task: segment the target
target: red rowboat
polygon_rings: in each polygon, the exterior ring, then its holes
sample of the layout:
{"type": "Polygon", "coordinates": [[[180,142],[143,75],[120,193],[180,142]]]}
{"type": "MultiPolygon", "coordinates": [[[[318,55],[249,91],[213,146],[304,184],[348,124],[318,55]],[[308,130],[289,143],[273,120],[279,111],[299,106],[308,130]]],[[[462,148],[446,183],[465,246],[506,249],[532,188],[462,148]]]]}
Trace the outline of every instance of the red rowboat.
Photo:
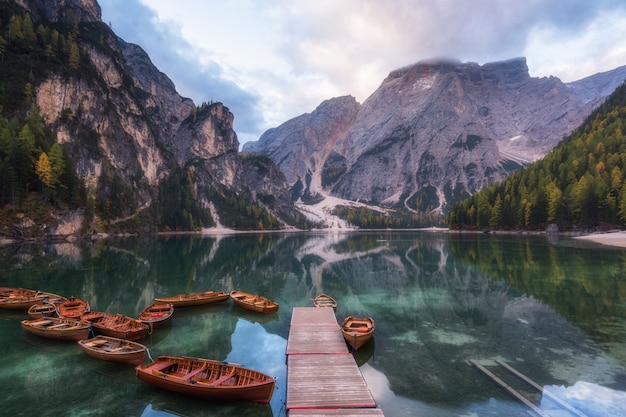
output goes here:
{"type": "Polygon", "coordinates": [[[263,403],[269,403],[275,387],[275,379],[260,372],[244,368],[239,365],[204,359],[166,356],[159,356],[154,362],[136,367],[136,375],[141,380],[166,390],[206,398],[225,400],[247,401],[263,403]]]}
{"type": "Polygon", "coordinates": [[[99,359],[109,361],[134,365],[138,365],[143,364],[147,348],[139,343],[127,340],[100,335],[90,339],[77,341],[79,345],[84,352],[93,357],[99,359]]]}
{"type": "Polygon", "coordinates": [[[266,314],[271,314],[276,312],[279,308],[279,304],[267,298],[261,296],[238,291],[231,291],[230,296],[234,303],[243,308],[248,310],[266,314]]]}
{"type": "Polygon", "coordinates": [[[175,308],[180,307],[195,306],[218,302],[227,300],[229,296],[227,293],[219,291],[206,291],[206,292],[187,294],[180,294],[175,296],[155,298],[155,301],[161,303],[171,303],[175,308]]]}
{"type": "Polygon", "coordinates": [[[342,321],[341,330],[344,338],[353,351],[356,351],[372,338],[375,328],[375,321],[370,317],[360,318],[349,316],[342,321]]]}
{"type": "Polygon", "coordinates": [[[114,314],[103,312],[89,312],[81,315],[81,321],[92,325],[97,334],[129,340],[138,340],[147,336],[150,331],[150,326],[133,318],[119,314],[114,314]]]}
{"type": "Polygon", "coordinates": [[[151,325],[154,329],[162,325],[168,321],[172,317],[174,310],[174,306],[170,303],[154,303],[143,310],[139,315],[139,321],[146,324],[151,325]]]}
{"type": "Polygon", "coordinates": [[[52,317],[44,317],[33,320],[22,320],[21,325],[24,330],[38,336],[56,339],[76,341],[89,338],[90,326],[77,320],[52,317]]]}

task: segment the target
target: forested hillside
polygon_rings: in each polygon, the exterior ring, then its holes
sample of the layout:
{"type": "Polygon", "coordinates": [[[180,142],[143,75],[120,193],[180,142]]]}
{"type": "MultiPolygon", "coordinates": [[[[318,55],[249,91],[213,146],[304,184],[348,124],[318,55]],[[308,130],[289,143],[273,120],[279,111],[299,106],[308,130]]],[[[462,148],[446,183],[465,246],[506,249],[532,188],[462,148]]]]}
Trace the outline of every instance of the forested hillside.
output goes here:
{"type": "Polygon", "coordinates": [[[555,223],[562,230],[623,227],[626,223],[626,84],[622,84],[575,132],[566,138],[552,151],[541,160],[507,177],[504,181],[493,184],[453,206],[449,216],[449,227],[455,229],[513,229],[542,230],[549,224],[555,223]]]}
{"type": "Polygon", "coordinates": [[[89,236],[94,233],[150,233],[160,231],[197,231],[217,225],[214,215],[219,215],[222,225],[237,229],[276,229],[290,227],[311,228],[311,224],[295,210],[282,175],[268,158],[245,158],[238,155],[238,140],[233,128],[234,115],[218,100],[196,106],[190,99],[180,96],[169,78],[154,67],[146,53],[138,46],[124,42],[101,20],[99,7],[95,1],[57,2],[34,0],[21,7],[14,1],[0,1],[0,239],[35,239],[68,235],[89,236]]]}
{"type": "MultiPolygon", "coordinates": [[[[4,229],[17,222],[13,215],[20,211],[27,211],[34,214],[43,227],[51,222],[52,208],[73,208],[86,205],[86,195],[84,186],[76,176],[72,161],[67,158],[54,133],[44,125],[34,102],[34,89],[38,82],[50,72],[65,73],[78,71],[81,63],[76,43],[78,28],[68,31],[61,28],[39,24],[35,27],[29,14],[17,12],[17,8],[8,3],[3,3],[0,9],[0,115],[0,203],[4,229]]],[[[66,114],[68,121],[73,115],[66,114]]]]}

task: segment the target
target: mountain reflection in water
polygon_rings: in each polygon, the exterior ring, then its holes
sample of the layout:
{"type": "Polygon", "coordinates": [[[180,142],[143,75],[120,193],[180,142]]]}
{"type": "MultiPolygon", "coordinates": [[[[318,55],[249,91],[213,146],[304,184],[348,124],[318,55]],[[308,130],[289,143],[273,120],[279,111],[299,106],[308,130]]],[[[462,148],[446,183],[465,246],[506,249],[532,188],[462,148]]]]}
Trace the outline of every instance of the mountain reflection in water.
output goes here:
{"type": "MultiPolygon", "coordinates": [[[[626,393],[626,279],[626,251],[567,240],[547,241],[544,237],[386,232],[261,234],[211,237],[190,236],[114,239],[85,243],[10,245],[0,247],[0,286],[18,286],[89,299],[92,309],[135,316],[156,297],[209,290],[226,291],[233,289],[260,294],[280,302],[280,310],[273,316],[254,315],[228,303],[177,310],[168,326],[143,341],[152,355],[183,355],[233,361],[278,377],[277,388],[270,405],[212,402],[168,393],[136,380],[133,369],[107,364],[105,373],[99,362],[82,356],[77,346],[22,335],[19,313],[0,310],[0,340],[5,352],[5,365],[0,371],[0,382],[6,391],[3,412],[17,414],[64,415],[70,411],[106,415],[285,415],[286,381],[285,349],[293,306],[312,306],[311,299],[323,292],[338,300],[336,315],[339,321],[348,315],[373,317],[376,321],[374,340],[354,355],[379,407],[389,416],[528,415],[526,409],[466,361],[501,359],[541,385],[553,387],[574,404],[581,392],[596,393],[594,411],[585,409],[586,415],[622,415],[624,410],[614,407],[610,400],[626,393]],[[61,390],[70,380],[73,388],[61,390]]],[[[540,395],[532,400],[542,408],[545,402],[540,395]]]]}

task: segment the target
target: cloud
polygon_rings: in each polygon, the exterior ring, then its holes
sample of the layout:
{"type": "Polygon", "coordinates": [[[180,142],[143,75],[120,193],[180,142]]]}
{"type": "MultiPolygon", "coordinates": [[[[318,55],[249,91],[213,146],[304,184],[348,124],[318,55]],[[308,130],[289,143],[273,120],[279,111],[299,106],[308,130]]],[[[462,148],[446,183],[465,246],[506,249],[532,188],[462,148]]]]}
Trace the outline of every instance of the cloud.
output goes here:
{"type": "MultiPolygon", "coordinates": [[[[446,0],[432,1],[396,0],[392,1],[356,0],[333,1],[321,0],[314,2],[300,3],[284,16],[282,33],[293,33],[292,39],[285,38],[282,52],[294,66],[294,73],[324,73],[332,85],[347,86],[361,97],[372,92],[372,75],[378,75],[378,82],[382,81],[381,72],[385,70],[385,75],[392,70],[428,58],[446,56],[464,61],[485,62],[503,60],[527,54],[543,59],[557,60],[568,51],[556,50],[560,42],[566,42],[566,47],[577,43],[589,30],[598,31],[594,24],[603,14],[614,15],[616,11],[625,11],[626,4],[618,1],[554,0],[549,1],[529,0],[517,2],[497,0],[467,1],[446,0]],[[541,46],[541,42],[551,42],[551,35],[557,36],[558,40],[549,51],[541,46]]],[[[602,36],[615,42],[624,38],[610,34],[607,29],[602,36]]],[[[593,53],[591,43],[586,50],[578,48],[581,53],[593,53]]],[[[626,27],[622,12],[621,25],[626,27]]]]}
{"type": "Polygon", "coordinates": [[[529,34],[526,46],[526,53],[529,57],[529,66],[534,69],[535,73],[542,75],[558,75],[564,82],[574,81],[589,75],[626,65],[626,43],[615,40],[626,39],[626,9],[601,11],[573,36],[569,33],[554,27],[545,26],[537,27],[529,34]]]}
{"type": "Polygon", "coordinates": [[[104,18],[114,21],[113,30],[126,40],[141,45],[160,69],[173,79],[180,92],[196,101],[223,101],[235,115],[235,127],[241,142],[257,139],[264,131],[300,114],[311,111],[325,99],[350,94],[363,102],[392,70],[423,60],[439,57],[482,63],[526,56],[532,76],[556,75],[567,82],[626,64],[626,3],[622,0],[475,0],[471,1],[445,0],[296,0],[205,2],[189,0],[101,0],[104,18]]]}
{"type": "Polygon", "coordinates": [[[134,43],[142,47],[146,51],[157,68],[173,80],[177,90],[181,95],[193,99],[196,104],[212,101],[224,103],[235,116],[235,129],[241,140],[258,139],[258,132],[264,128],[262,115],[258,111],[259,99],[254,93],[241,87],[227,77],[222,66],[210,58],[211,53],[195,46],[182,36],[180,24],[173,21],[163,21],[150,9],[137,0],[101,0],[103,12],[103,21],[110,24],[114,32],[127,42],[134,43]]]}

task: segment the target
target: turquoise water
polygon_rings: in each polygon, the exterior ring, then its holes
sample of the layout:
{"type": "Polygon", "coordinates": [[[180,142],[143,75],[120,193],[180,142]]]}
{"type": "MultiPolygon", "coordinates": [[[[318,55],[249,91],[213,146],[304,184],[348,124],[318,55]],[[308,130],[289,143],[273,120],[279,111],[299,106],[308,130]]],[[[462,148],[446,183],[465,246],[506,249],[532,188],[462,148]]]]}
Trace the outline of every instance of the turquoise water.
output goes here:
{"type": "MultiPolygon", "coordinates": [[[[544,237],[485,235],[451,235],[439,233],[362,232],[358,233],[261,234],[214,237],[125,238],[83,243],[9,245],[0,247],[0,286],[19,286],[88,299],[93,309],[136,316],[154,297],[210,290],[239,290],[261,294],[280,302],[279,313],[268,316],[247,312],[229,302],[177,310],[171,322],[143,341],[152,355],[183,355],[232,361],[277,377],[277,388],[269,405],[206,401],[159,390],[136,379],[133,367],[99,361],[83,354],[75,343],[38,338],[23,332],[19,323],[27,314],[0,309],[0,348],[4,356],[0,371],[1,400],[0,415],[83,416],[284,416],[286,391],[286,346],[292,307],[312,305],[311,298],[323,291],[338,300],[337,317],[369,315],[377,321],[375,338],[354,356],[376,401],[386,416],[526,416],[528,410],[467,362],[471,359],[486,361],[501,359],[590,416],[626,416],[626,251],[568,239],[548,240],[544,237]]],[[[543,394],[519,388],[544,411],[554,409],[556,404],[543,394]]]]}

